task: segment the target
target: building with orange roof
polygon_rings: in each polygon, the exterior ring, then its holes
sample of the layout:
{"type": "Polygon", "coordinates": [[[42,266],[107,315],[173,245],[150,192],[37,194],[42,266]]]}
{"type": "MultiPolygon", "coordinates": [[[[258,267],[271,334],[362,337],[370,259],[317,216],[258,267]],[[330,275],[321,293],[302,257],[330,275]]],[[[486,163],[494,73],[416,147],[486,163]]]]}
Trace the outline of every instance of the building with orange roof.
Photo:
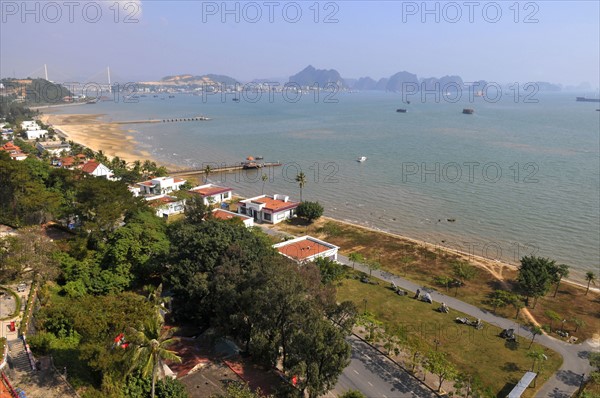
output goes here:
{"type": "Polygon", "coordinates": [[[289,196],[278,194],[273,195],[263,195],[240,201],[238,204],[238,213],[252,217],[255,222],[263,222],[275,224],[291,218],[295,216],[296,209],[300,203],[289,200],[289,196]]]}
{"type": "Polygon", "coordinates": [[[300,263],[309,261],[313,261],[318,258],[327,258],[333,261],[337,261],[337,255],[339,247],[334,245],[310,236],[305,236],[272,245],[279,253],[291,259],[300,263]]]}
{"type": "Polygon", "coordinates": [[[0,147],[0,151],[3,151],[8,152],[9,156],[14,160],[24,160],[26,159],[28,155],[23,152],[19,146],[14,145],[12,141],[7,143],[0,147]]]}
{"type": "Polygon", "coordinates": [[[246,227],[250,227],[254,226],[254,221],[252,217],[247,216],[229,211],[222,209],[214,209],[212,212],[213,217],[217,219],[224,220],[230,220],[236,218],[240,219],[246,227]]]}
{"type": "Polygon", "coordinates": [[[212,184],[206,184],[199,186],[195,187],[189,190],[190,193],[200,195],[204,200],[204,204],[208,206],[208,205],[223,202],[232,198],[233,189],[212,184]]]}
{"type": "Polygon", "coordinates": [[[167,218],[173,215],[183,213],[185,208],[185,200],[181,200],[177,197],[166,195],[158,195],[154,196],[145,197],[150,207],[154,209],[158,217],[167,218]]]}

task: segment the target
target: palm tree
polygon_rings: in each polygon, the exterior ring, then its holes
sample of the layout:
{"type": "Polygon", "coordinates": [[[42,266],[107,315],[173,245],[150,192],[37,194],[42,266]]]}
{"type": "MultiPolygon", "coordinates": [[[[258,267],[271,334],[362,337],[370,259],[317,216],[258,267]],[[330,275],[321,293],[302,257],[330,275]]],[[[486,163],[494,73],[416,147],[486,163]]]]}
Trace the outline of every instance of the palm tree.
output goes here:
{"type": "Polygon", "coordinates": [[[264,194],[264,190],[265,184],[268,179],[268,175],[263,173],[261,177],[262,183],[262,189],[261,194],[265,195],[264,194]]]}
{"type": "Polygon", "coordinates": [[[144,286],[144,291],[148,293],[146,299],[155,309],[157,314],[157,318],[162,322],[164,321],[164,316],[168,311],[165,305],[168,305],[171,301],[171,297],[162,295],[163,289],[162,283],[155,287],[151,285],[144,286]]]}
{"type": "Polygon", "coordinates": [[[130,359],[132,364],[130,371],[136,369],[140,369],[143,377],[148,377],[151,373],[152,377],[152,382],[151,397],[155,398],[155,386],[158,373],[162,372],[164,360],[168,360],[180,363],[182,359],[172,351],[166,348],[175,341],[171,337],[176,329],[162,330],[162,322],[155,318],[151,318],[139,331],[133,328],[128,328],[127,333],[131,344],[134,348],[130,359]]]}
{"type": "Polygon", "coordinates": [[[300,192],[300,200],[302,203],[302,192],[303,188],[306,184],[307,180],[306,179],[305,173],[301,172],[296,176],[295,181],[299,184],[300,192]]]}
{"type": "Polygon", "coordinates": [[[569,266],[564,264],[561,264],[556,267],[556,286],[555,291],[553,297],[556,297],[559,287],[562,278],[570,276],[569,275],[569,266]]]}
{"type": "Polygon", "coordinates": [[[595,285],[596,276],[594,272],[590,271],[589,270],[586,274],[585,278],[588,283],[587,285],[587,289],[585,295],[587,295],[589,291],[590,287],[590,284],[594,284],[595,285]]]}
{"type": "Polygon", "coordinates": [[[203,169],[205,176],[205,183],[207,183],[208,179],[210,174],[213,170],[210,165],[208,165],[203,169]]]}
{"type": "Polygon", "coordinates": [[[355,263],[359,262],[359,263],[364,261],[362,254],[354,252],[349,254],[348,258],[352,263],[353,269],[355,269],[355,263]]]}
{"type": "Polygon", "coordinates": [[[528,348],[530,349],[537,335],[541,335],[542,333],[542,328],[536,325],[532,325],[531,328],[532,338],[530,344],[528,348]]]}

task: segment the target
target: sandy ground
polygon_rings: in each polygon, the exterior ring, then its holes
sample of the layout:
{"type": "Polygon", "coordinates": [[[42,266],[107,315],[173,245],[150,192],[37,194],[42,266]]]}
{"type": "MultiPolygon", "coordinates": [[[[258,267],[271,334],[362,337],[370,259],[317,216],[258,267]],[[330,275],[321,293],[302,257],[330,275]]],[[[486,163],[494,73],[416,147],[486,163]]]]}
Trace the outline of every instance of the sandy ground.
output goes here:
{"type": "Polygon", "coordinates": [[[41,120],[66,135],[68,139],[85,146],[95,151],[103,151],[104,154],[110,157],[117,156],[129,162],[139,159],[142,160],[151,159],[150,153],[136,149],[137,145],[133,135],[134,130],[127,129],[124,125],[120,124],[105,122],[101,121],[102,114],[64,114],[58,115],[48,114],[42,116],[41,120]]]}

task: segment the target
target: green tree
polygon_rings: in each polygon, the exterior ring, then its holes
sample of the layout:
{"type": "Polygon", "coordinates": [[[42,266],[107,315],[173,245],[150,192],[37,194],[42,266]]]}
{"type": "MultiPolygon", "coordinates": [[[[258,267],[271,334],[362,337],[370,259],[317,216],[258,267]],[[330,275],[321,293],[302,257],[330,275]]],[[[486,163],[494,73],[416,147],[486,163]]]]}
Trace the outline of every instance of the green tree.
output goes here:
{"type": "Polygon", "coordinates": [[[528,349],[531,349],[531,347],[537,335],[541,335],[543,333],[542,328],[536,325],[531,325],[530,329],[532,336],[532,338],[529,346],[528,349]]]}
{"type": "Polygon", "coordinates": [[[300,217],[307,219],[307,221],[311,223],[319,218],[323,215],[324,210],[322,206],[317,202],[311,202],[307,201],[305,202],[301,202],[297,209],[296,214],[300,217]]]}
{"type": "Polygon", "coordinates": [[[184,213],[186,217],[187,222],[192,223],[200,223],[206,219],[207,217],[211,215],[210,207],[206,205],[202,196],[198,195],[193,195],[187,199],[185,204],[184,213]]]}
{"type": "Polygon", "coordinates": [[[493,307],[493,313],[496,313],[497,308],[505,307],[510,304],[515,300],[514,294],[510,292],[503,290],[494,290],[489,296],[487,303],[493,307]]]}
{"type": "Polygon", "coordinates": [[[594,272],[590,271],[586,272],[585,278],[588,283],[587,282],[587,287],[585,295],[587,295],[590,289],[590,284],[594,284],[595,285],[596,278],[596,274],[594,272]]]}
{"type": "Polygon", "coordinates": [[[600,371],[600,352],[591,352],[588,359],[591,366],[597,369],[596,370],[596,371],[600,371]]]}
{"type": "Polygon", "coordinates": [[[458,288],[464,285],[466,281],[470,280],[474,278],[477,272],[474,266],[470,265],[468,262],[460,260],[453,262],[452,266],[454,275],[457,279],[457,283],[455,283],[455,297],[457,294],[458,288]]]}
{"type": "Polygon", "coordinates": [[[366,396],[359,391],[357,390],[350,390],[344,393],[345,394],[340,395],[340,398],[367,398],[366,396]]]}
{"type": "Polygon", "coordinates": [[[446,291],[448,291],[449,287],[453,281],[453,279],[449,277],[445,276],[437,276],[435,277],[434,278],[434,283],[435,283],[440,286],[445,287],[446,291]]]}
{"type": "Polygon", "coordinates": [[[290,352],[289,365],[293,372],[301,376],[300,388],[302,392],[307,391],[310,398],[315,398],[329,391],[335,384],[339,376],[350,362],[350,348],[343,335],[338,328],[319,316],[315,316],[302,328],[298,330],[290,345],[290,352]]]}
{"type": "Polygon", "coordinates": [[[338,281],[344,277],[345,271],[344,266],[328,258],[320,257],[314,260],[315,265],[319,268],[321,276],[322,283],[326,285],[338,281]]]}
{"type": "Polygon", "coordinates": [[[372,274],[372,271],[377,270],[381,268],[381,265],[379,261],[375,260],[370,260],[366,262],[366,264],[369,269],[369,275],[371,278],[372,274]]]}
{"type": "Polygon", "coordinates": [[[210,165],[206,165],[203,170],[204,171],[205,179],[205,183],[207,183],[210,175],[211,174],[213,170],[211,166],[210,165]]]}
{"type": "Polygon", "coordinates": [[[526,305],[529,305],[529,300],[532,296],[534,299],[533,308],[535,308],[538,298],[543,296],[548,292],[553,276],[553,270],[555,267],[555,262],[546,258],[530,256],[526,256],[521,259],[521,263],[517,280],[522,293],[526,298],[526,305]]]}
{"type": "Polygon", "coordinates": [[[306,185],[307,181],[307,179],[304,173],[303,172],[299,172],[295,178],[295,180],[298,184],[300,189],[300,202],[303,202],[302,194],[304,186],[306,185]]]}
{"type": "Polygon", "coordinates": [[[580,319],[581,318],[574,317],[571,321],[575,324],[575,328],[574,332],[576,333],[577,332],[579,328],[583,328],[585,325],[586,324],[584,320],[580,319]]]}
{"type": "Polygon", "coordinates": [[[436,351],[430,351],[424,364],[425,365],[425,369],[434,374],[438,376],[438,383],[439,381],[437,392],[441,391],[442,383],[447,379],[452,379],[456,376],[457,372],[453,364],[449,361],[444,353],[436,351]]]}
{"type": "Polygon", "coordinates": [[[563,278],[565,278],[569,276],[569,266],[564,264],[558,264],[553,270],[553,282],[554,282],[556,286],[553,297],[556,297],[560,284],[563,278]]]}
{"type": "Polygon", "coordinates": [[[261,194],[264,194],[265,183],[268,181],[268,175],[264,173],[263,173],[261,177],[262,183],[262,187],[261,194]]]}
{"type": "Polygon", "coordinates": [[[349,254],[348,259],[352,262],[352,266],[354,270],[355,268],[355,264],[364,262],[365,259],[364,258],[361,253],[356,252],[354,252],[349,254]]]}
{"type": "Polygon", "coordinates": [[[174,331],[174,329],[163,331],[161,324],[155,317],[147,322],[141,329],[128,328],[127,335],[134,348],[131,359],[132,369],[140,369],[143,376],[152,376],[151,398],[155,398],[155,392],[156,378],[162,370],[162,365],[165,360],[169,360],[175,362],[181,362],[181,359],[173,352],[166,348],[175,341],[171,338],[174,331]]]}
{"type": "Polygon", "coordinates": [[[545,315],[550,319],[550,329],[552,330],[554,329],[553,326],[554,321],[560,321],[562,318],[559,314],[554,311],[550,310],[546,310],[548,311],[545,311],[545,315]]]}

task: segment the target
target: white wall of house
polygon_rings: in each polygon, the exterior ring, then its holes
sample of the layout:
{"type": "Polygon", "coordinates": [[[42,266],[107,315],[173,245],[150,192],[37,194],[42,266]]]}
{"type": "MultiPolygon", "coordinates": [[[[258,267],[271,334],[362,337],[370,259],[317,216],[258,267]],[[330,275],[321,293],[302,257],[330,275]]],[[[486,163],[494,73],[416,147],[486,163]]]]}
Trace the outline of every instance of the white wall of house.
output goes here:
{"type": "Polygon", "coordinates": [[[23,121],[21,124],[21,128],[24,130],[40,130],[41,128],[37,123],[36,121],[23,121]]]}
{"type": "Polygon", "coordinates": [[[112,170],[111,170],[106,166],[100,163],[94,170],[93,172],[89,173],[90,174],[97,177],[103,177],[109,179],[113,179],[114,174],[112,170]]]}
{"type": "Polygon", "coordinates": [[[26,136],[28,140],[33,140],[45,137],[47,134],[48,133],[47,130],[43,130],[39,129],[37,130],[29,130],[25,131],[26,136]]]}
{"type": "Polygon", "coordinates": [[[52,142],[47,143],[45,142],[37,142],[36,147],[40,153],[47,151],[52,155],[61,155],[64,150],[68,152],[72,149],[68,143],[52,142]]]}

